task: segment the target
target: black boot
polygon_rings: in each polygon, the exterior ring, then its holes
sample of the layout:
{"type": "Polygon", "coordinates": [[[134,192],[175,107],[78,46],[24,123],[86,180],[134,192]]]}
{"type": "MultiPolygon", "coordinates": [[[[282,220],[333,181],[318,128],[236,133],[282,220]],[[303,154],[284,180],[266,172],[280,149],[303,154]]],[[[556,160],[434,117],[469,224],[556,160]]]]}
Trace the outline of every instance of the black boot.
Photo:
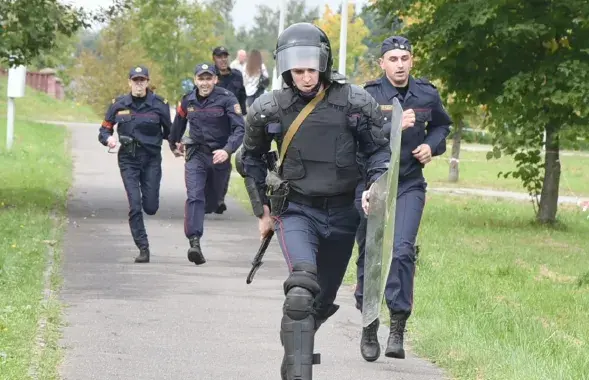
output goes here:
{"type": "Polygon", "coordinates": [[[221,203],[217,208],[215,211],[216,214],[223,214],[227,209],[225,203],[221,203]]]}
{"type": "Polygon", "coordinates": [[[202,253],[202,251],[200,245],[200,239],[197,237],[193,237],[189,239],[190,244],[190,248],[188,250],[188,259],[189,261],[195,263],[193,264],[199,265],[204,264],[206,261],[202,253]]]}
{"type": "Polygon", "coordinates": [[[366,327],[362,329],[361,344],[360,343],[361,354],[364,359],[369,362],[375,361],[379,358],[381,350],[377,335],[379,327],[379,320],[378,318],[366,327]]]}
{"type": "Polygon", "coordinates": [[[403,346],[403,342],[405,329],[407,318],[405,315],[399,315],[391,314],[390,325],[390,332],[385,353],[386,357],[401,359],[405,359],[405,352],[403,346]]]}
{"type": "Polygon", "coordinates": [[[135,259],[135,263],[149,263],[150,259],[150,253],[149,248],[141,248],[140,250],[140,254],[135,259]]]}

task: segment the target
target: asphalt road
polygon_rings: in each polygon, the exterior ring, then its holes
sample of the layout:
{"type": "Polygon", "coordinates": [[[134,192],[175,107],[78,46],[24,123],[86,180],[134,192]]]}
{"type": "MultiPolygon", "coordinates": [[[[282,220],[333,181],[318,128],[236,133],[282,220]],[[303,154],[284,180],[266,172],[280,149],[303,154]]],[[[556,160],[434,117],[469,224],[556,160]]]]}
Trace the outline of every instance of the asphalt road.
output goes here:
{"type": "MultiPolygon", "coordinates": [[[[161,207],[156,216],[145,216],[152,252],[150,264],[134,264],[133,259],[137,252],[131,237],[127,221],[128,206],[114,154],[109,154],[97,141],[97,125],[70,124],[75,165],[74,182],[68,205],[69,221],[64,246],[62,299],[67,307],[62,345],[66,350],[61,372],[64,380],[126,380],[203,379],[278,380],[282,352],[278,334],[283,300],[282,285],[288,271],[276,243],[272,243],[262,267],[251,285],[244,284],[251,260],[259,244],[255,220],[231,200],[226,214],[206,217],[203,250],[208,262],[199,268],[185,259],[188,244],[183,232],[183,218],[185,194],[182,161],[173,157],[168,149],[164,149],[161,207]]],[[[337,302],[342,308],[319,330],[316,340],[316,352],[322,353],[322,364],[315,366],[315,379],[428,380],[442,379],[442,372],[429,363],[411,355],[403,361],[382,357],[375,363],[364,362],[359,353],[361,318],[353,306],[352,287],[346,286],[341,289],[337,302]]],[[[387,334],[383,326],[380,333],[383,352],[387,334]]]]}

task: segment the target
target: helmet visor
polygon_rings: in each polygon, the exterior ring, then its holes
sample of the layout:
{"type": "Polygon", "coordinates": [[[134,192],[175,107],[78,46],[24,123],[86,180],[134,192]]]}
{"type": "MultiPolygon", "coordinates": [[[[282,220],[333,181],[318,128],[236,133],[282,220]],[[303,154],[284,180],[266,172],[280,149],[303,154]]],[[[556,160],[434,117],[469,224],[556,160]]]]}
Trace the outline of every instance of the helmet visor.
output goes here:
{"type": "Polygon", "coordinates": [[[292,46],[277,52],[276,57],[276,63],[277,71],[281,74],[292,69],[313,69],[322,72],[326,71],[328,57],[326,52],[322,52],[321,48],[316,46],[292,46]]]}

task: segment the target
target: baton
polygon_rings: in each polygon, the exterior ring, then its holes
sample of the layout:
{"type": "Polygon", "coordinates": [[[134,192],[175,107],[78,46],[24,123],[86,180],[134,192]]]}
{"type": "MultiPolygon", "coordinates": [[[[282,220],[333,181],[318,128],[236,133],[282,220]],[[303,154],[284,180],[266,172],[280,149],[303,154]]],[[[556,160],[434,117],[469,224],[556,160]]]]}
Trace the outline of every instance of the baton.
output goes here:
{"type": "Polygon", "coordinates": [[[257,253],[254,258],[252,262],[252,267],[248,275],[246,280],[246,284],[250,284],[252,282],[256,272],[261,266],[263,264],[262,259],[265,253],[274,234],[274,231],[270,230],[268,234],[264,238],[261,243],[257,253]]]}

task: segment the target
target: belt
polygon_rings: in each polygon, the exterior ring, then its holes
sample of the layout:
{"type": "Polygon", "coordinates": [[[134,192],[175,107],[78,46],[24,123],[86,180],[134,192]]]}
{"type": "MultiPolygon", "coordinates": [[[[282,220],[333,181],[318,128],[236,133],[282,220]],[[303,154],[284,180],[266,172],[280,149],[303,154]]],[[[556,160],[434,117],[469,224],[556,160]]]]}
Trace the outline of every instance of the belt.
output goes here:
{"type": "Polygon", "coordinates": [[[293,202],[308,206],[313,208],[324,209],[343,207],[353,205],[355,198],[354,192],[347,194],[343,194],[339,195],[322,197],[323,196],[310,196],[302,194],[295,192],[291,189],[287,195],[286,199],[293,202]]]}

